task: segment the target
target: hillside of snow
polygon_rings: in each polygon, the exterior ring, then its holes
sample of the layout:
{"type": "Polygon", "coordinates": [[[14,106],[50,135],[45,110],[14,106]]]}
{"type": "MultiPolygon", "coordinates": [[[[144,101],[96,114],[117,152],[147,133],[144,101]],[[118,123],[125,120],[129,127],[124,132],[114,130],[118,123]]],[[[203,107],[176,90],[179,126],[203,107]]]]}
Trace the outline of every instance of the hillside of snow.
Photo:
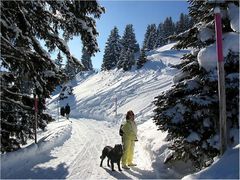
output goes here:
{"type": "MultiPolygon", "coordinates": [[[[168,143],[165,140],[167,134],[157,130],[156,126],[152,120],[153,111],[154,107],[153,103],[155,97],[167,90],[173,85],[173,77],[179,71],[171,66],[180,63],[180,59],[188,50],[170,50],[174,44],[170,44],[149,52],[148,57],[148,61],[141,70],[132,69],[132,71],[125,72],[121,70],[114,70],[96,73],[86,73],[78,74],[75,79],[63,86],[72,86],[72,94],[63,100],[59,100],[59,89],[55,92],[51,99],[47,100],[48,113],[55,117],[56,121],[47,126],[46,131],[37,133],[39,140],[37,145],[30,143],[21,150],[1,156],[1,178],[20,179],[33,179],[37,178],[46,179],[125,179],[171,179],[181,178],[191,173],[191,167],[187,166],[189,164],[176,164],[175,166],[165,165],[164,160],[168,155],[167,147],[168,143]],[[118,133],[120,124],[124,119],[125,115],[128,110],[133,110],[136,116],[136,121],[138,125],[138,142],[136,142],[134,160],[138,164],[129,171],[113,172],[107,165],[106,159],[103,163],[103,168],[99,167],[101,152],[104,147],[108,145],[113,146],[121,143],[121,138],[118,133]],[[59,109],[68,103],[71,107],[70,121],[59,115],[59,109]]],[[[236,161],[238,147],[226,153],[226,157],[222,158],[213,165],[214,171],[230,168],[222,163],[222,159],[227,160],[229,156],[236,161]]],[[[201,177],[202,172],[184,177],[187,179],[192,179],[204,177],[210,178],[221,177],[211,172],[211,165],[201,177]]],[[[236,177],[236,167],[231,171],[224,171],[230,173],[234,172],[234,175],[229,177],[236,177]]]]}
{"type": "Polygon", "coordinates": [[[185,53],[190,51],[184,50],[178,51],[170,49],[174,44],[172,43],[156,50],[150,53],[148,57],[149,60],[142,69],[124,72],[123,70],[115,70],[99,72],[100,73],[86,76],[82,74],[78,74],[75,79],[66,85],[73,87],[73,92],[74,96],[70,96],[69,98],[59,102],[57,97],[60,95],[55,95],[49,102],[49,109],[51,109],[51,114],[57,115],[58,106],[65,106],[68,102],[72,110],[71,117],[77,118],[80,117],[98,119],[103,119],[111,121],[114,121],[115,117],[116,103],[117,107],[118,120],[120,120],[128,110],[133,110],[136,115],[136,121],[139,122],[149,120],[152,114],[153,105],[152,102],[155,97],[171,87],[173,83],[172,80],[173,77],[178,71],[170,66],[180,62],[180,58],[185,53]]]}

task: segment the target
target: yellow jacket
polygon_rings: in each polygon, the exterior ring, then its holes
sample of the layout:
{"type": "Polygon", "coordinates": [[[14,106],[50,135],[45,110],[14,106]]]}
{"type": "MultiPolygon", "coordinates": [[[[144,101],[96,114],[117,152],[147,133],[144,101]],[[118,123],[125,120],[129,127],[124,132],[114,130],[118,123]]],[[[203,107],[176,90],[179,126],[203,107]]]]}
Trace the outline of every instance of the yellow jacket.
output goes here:
{"type": "Polygon", "coordinates": [[[123,140],[133,140],[133,141],[137,140],[137,127],[135,122],[131,120],[125,120],[127,121],[123,124],[122,128],[123,132],[123,140]]]}

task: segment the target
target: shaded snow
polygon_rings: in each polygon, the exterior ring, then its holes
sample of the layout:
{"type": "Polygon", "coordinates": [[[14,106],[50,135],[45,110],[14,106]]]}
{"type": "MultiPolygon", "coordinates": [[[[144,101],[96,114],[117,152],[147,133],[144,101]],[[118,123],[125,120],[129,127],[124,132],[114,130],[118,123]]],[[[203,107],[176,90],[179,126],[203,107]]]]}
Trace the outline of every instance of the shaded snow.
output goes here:
{"type": "Polygon", "coordinates": [[[199,30],[199,39],[203,42],[204,42],[210,39],[214,39],[214,36],[215,34],[213,30],[209,28],[205,27],[203,28],[202,26],[199,30]]]}
{"type": "Polygon", "coordinates": [[[238,145],[233,148],[228,150],[227,150],[221,158],[216,160],[211,166],[206,168],[199,172],[191,175],[186,176],[183,178],[184,180],[197,179],[239,179],[239,151],[240,145],[238,145]]]}
{"type": "MultiPolygon", "coordinates": [[[[8,153],[1,156],[1,178],[19,178],[17,179],[26,178],[40,178],[44,176],[40,173],[36,173],[37,168],[42,162],[47,161],[53,158],[50,152],[55,148],[63,145],[66,140],[70,138],[71,134],[72,127],[69,121],[61,121],[59,122],[55,122],[48,125],[45,132],[38,134],[38,144],[33,143],[26,147],[15,152],[8,153]]],[[[49,175],[54,177],[54,175],[49,175]]]]}
{"type": "Polygon", "coordinates": [[[231,3],[228,5],[228,14],[230,19],[230,23],[231,27],[234,31],[239,33],[240,32],[239,25],[239,6],[238,8],[235,4],[231,3]]]}
{"type": "Polygon", "coordinates": [[[191,133],[186,139],[187,142],[199,141],[201,138],[198,136],[200,135],[195,132],[191,132],[191,133]]]}

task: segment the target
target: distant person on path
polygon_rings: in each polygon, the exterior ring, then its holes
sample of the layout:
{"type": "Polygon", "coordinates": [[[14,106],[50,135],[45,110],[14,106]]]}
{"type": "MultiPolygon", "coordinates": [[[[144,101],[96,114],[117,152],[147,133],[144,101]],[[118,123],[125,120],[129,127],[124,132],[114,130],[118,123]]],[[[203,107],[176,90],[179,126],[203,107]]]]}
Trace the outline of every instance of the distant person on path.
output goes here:
{"type": "Polygon", "coordinates": [[[66,118],[69,119],[70,110],[70,106],[67,104],[65,107],[66,118]]]}
{"type": "Polygon", "coordinates": [[[123,133],[122,139],[123,141],[123,151],[122,164],[122,168],[127,169],[129,169],[128,165],[129,166],[135,166],[137,165],[133,163],[133,157],[134,151],[135,141],[139,141],[137,139],[137,128],[136,124],[134,120],[135,119],[133,111],[132,112],[131,110],[127,112],[126,117],[126,121],[122,126],[121,128],[123,133]]]}
{"type": "Polygon", "coordinates": [[[61,106],[60,111],[61,116],[65,116],[65,109],[66,108],[62,107],[61,106]]]}

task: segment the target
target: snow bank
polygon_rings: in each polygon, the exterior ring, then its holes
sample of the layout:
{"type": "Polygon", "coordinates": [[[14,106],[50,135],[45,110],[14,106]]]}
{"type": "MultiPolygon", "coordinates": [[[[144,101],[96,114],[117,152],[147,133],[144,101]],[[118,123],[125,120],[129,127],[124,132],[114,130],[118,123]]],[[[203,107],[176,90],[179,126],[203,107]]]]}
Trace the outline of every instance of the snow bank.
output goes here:
{"type": "MultiPolygon", "coordinates": [[[[150,63],[158,61],[157,62],[161,61],[165,66],[169,66],[179,64],[180,62],[180,58],[185,54],[190,52],[190,50],[180,50],[172,49],[176,43],[172,43],[167,45],[166,45],[159,48],[155,50],[150,51],[147,55],[147,59],[151,61],[152,62],[150,63]]],[[[164,68],[163,66],[162,68],[164,68]]]]}
{"type": "Polygon", "coordinates": [[[156,49],[156,52],[162,52],[171,50],[176,44],[177,43],[172,43],[165,45],[156,49]]]}
{"type": "Polygon", "coordinates": [[[223,156],[219,159],[214,162],[211,166],[206,168],[199,172],[191,175],[186,176],[183,178],[184,180],[197,179],[239,179],[239,153],[240,145],[238,145],[231,149],[227,150],[223,156]]]}
{"type": "Polygon", "coordinates": [[[60,123],[56,122],[52,124],[54,125],[59,124],[56,126],[54,126],[53,130],[48,132],[49,134],[40,139],[37,144],[34,143],[27,147],[14,152],[6,153],[8,154],[1,155],[1,167],[2,175],[7,174],[9,166],[11,169],[15,169],[12,167],[18,166],[24,164],[25,161],[37,159],[36,157],[43,153],[54,148],[54,147],[58,146],[67,140],[71,135],[71,131],[72,127],[69,123],[69,120],[68,122],[60,123]]]}
{"type": "MultiPolygon", "coordinates": [[[[206,70],[209,71],[215,69],[217,66],[217,60],[216,47],[216,43],[213,44],[200,50],[197,57],[200,65],[202,67],[206,70]]],[[[225,57],[228,55],[229,51],[238,52],[239,52],[239,34],[237,33],[231,32],[223,35],[223,56],[225,57]]]]}
{"type": "MultiPolygon", "coordinates": [[[[148,151],[151,158],[152,163],[152,167],[154,170],[156,174],[158,179],[178,179],[191,172],[193,172],[192,165],[188,162],[181,162],[179,161],[174,164],[166,164],[164,163],[169,156],[171,156],[172,151],[167,148],[169,145],[171,143],[165,140],[167,136],[168,133],[157,130],[157,128],[155,124],[152,119],[151,119],[138,126],[138,130],[139,140],[137,143],[140,143],[144,145],[147,151],[148,151]]],[[[137,156],[136,159],[138,158],[137,156]]]]}

